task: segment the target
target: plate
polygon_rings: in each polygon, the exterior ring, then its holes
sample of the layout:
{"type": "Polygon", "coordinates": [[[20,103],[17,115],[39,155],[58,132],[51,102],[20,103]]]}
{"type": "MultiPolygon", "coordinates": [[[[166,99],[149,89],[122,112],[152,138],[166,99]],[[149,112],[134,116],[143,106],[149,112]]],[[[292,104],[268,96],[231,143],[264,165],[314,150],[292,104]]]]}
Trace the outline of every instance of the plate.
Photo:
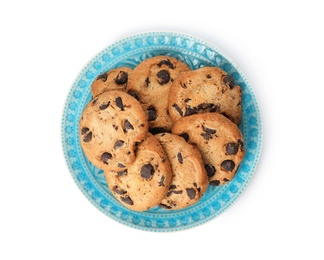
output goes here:
{"type": "Polygon", "coordinates": [[[206,222],[218,216],[232,205],[246,188],[255,171],[260,155],[262,140],[262,126],[259,107],[253,90],[242,72],[234,62],[212,45],[189,35],[171,32],[149,32],[131,36],[121,40],[103,50],[90,61],[82,70],[72,86],[66,101],[62,121],[62,144],[66,162],[76,184],[91,203],[109,217],[121,223],[141,230],[162,232],[188,229],[206,222]],[[186,63],[192,70],[205,66],[216,66],[231,74],[235,81],[242,89],[242,117],[240,127],[245,140],[246,154],[234,179],[226,185],[217,187],[209,186],[203,197],[195,204],[185,209],[170,211],[157,207],[151,209],[145,212],[136,212],[128,209],[119,203],[108,189],[102,170],[95,167],[87,160],[80,146],[78,124],[82,111],[91,98],[90,87],[94,79],[99,75],[116,67],[127,66],[133,68],[143,60],[158,55],[168,55],[176,58],[186,63]]]}

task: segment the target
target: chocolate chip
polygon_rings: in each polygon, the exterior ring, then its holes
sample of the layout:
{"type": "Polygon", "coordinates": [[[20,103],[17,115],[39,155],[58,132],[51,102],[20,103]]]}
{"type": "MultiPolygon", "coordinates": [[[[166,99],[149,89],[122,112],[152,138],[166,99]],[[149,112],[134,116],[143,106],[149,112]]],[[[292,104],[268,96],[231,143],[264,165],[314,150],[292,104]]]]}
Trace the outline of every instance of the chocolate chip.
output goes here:
{"type": "Polygon", "coordinates": [[[196,188],[199,194],[201,191],[201,187],[198,187],[197,183],[195,181],[194,185],[196,188]]]}
{"type": "Polygon", "coordinates": [[[214,129],[208,128],[204,126],[203,129],[206,133],[211,134],[215,134],[216,132],[216,130],[214,129]]]}
{"type": "Polygon", "coordinates": [[[180,82],[181,87],[185,89],[187,89],[187,87],[185,83],[180,82]]]}
{"type": "Polygon", "coordinates": [[[127,82],[128,78],[128,73],[123,71],[120,71],[115,79],[115,82],[118,84],[123,84],[127,82]]]}
{"type": "Polygon", "coordinates": [[[153,176],[154,172],[154,167],[150,164],[146,164],[142,166],[141,171],[141,177],[145,179],[149,179],[153,176]]]}
{"type": "Polygon", "coordinates": [[[171,209],[172,207],[161,203],[160,205],[159,203],[159,207],[166,209],[171,209]]]}
{"type": "Polygon", "coordinates": [[[207,112],[207,111],[211,112],[215,112],[220,110],[220,106],[216,105],[212,103],[203,103],[199,104],[196,108],[198,110],[202,110],[207,112]]]}
{"type": "Polygon", "coordinates": [[[195,198],[196,194],[196,190],[193,188],[187,188],[186,191],[188,196],[191,200],[195,198]]]}
{"type": "Polygon", "coordinates": [[[128,94],[133,97],[138,101],[140,101],[140,100],[136,92],[131,90],[130,91],[129,89],[128,94]]]}
{"type": "Polygon", "coordinates": [[[150,106],[147,110],[148,121],[152,121],[156,120],[157,116],[156,110],[154,106],[150,106]]]}
{"type": "Polygon", "coordinates": [[[233,143],[228,143],[226,146],[226,151],[227,155],[233,155],[237,154],[239,148],[239,144],[233,143]]]}
{"type": "Polygon", "coordinates": [[[116,104],[116,106],[122,110],[123,111],[124,110],[124,106],[121,98],[119,97],[118,96],[115,100],[116,104]]]}
{"type": "Polygon", "coordinates": [[[233,171],[235,167],[235,163],[231,160],[224,160],[221,164],[221,166],[222,170],[229,171],[233,171]]]}
{"type": "Polygon", "coordinates": [[[214,106],[213,105],[212,103],[202,103],[198,105],[197,108],[199,110],[205,110],[214,106]]]}
{"type": "Polygon", "coordinates": [[[165,181],[165,177],[166,176],[162,175],[161,180],[159,182],[159,186],[165,186],[164,181],[165,181]]]}
{"type": "Polygon", "coordinates": [[[134,128],[132,124],[126,119],[124,122],[124,129],[123,127],[124,131],[124,132],[128,132],[130,130],[134,130],[134,128]]]}
{"type": "Polygon", "coordinates": [[[184,192],[181,190],[173,190],[177,187],[171,188],[170,186],[168,193],[167,191],[166,197],[168,197],[172,195],[173,194],[181,194],[184,192]]]}
{"type": "Polygon", "coordinates": [[[210,79],[211,77],[210,73],[209,75],[208,73],[206,76],[207,79],[210,79]]]}
{"type": "Polygon", "coordinates": [[[179,152],[178,151],[177,158],[179,162],[179,163],[183,164],[183,158],[181,153],[179,152]]]}
{"type": "Polygon", "coordinates": [[[188,98],[183,101],[186,103],[190,101],[192,100],[189,98],[188,98]]]}
{"type": "Polygon", "coordinates": [[[168,130],[162,127],[155,127],[157,128],[153,128],[149,129],[149,132],[154,135],[157,134],[165,132],[168,132],[168,130]]]}
{"type": "Polygon", "coordinates": [[[108,160],[112,158],[112,155],[110,153],[106,152],[105,152],[101,155],[101,160],[106,164],[108,164],[108,160]]]}
{"type": "Polygon", "coordinates": [[[102,110],[106,109],[110,104],[110,100],[108,103],[104,103],[99,106],[99,109],[102,110]]]}
{"type": "Polygon", "coordinates": [[[207,174],[208,177],[210,178],[215,175],[216,171],[215,167],[209,164],[207,164],[203,167],[205,167],[207,174]]]}
{"type": "Polygon", "coordinates": [[[223,179],[224,182],[228,182],[230,180],[226,178],[223,179]]]}
{"type": "Polygon", "coordinates": [[[222,76],[223,82],[230,87],[231,90],[235,85],[234,79],[233,79],[231,75],[227,74],[224,76],[222,76]]]}
{"type": "Polygon", "coordinates": [[[81,131],[82,136],[83,135],[86,134],[89,130],[89,128],[85,127],[83,127],[81,131]]]}
{"type": "Polygon", "coordinates": [[[115,142],[114,147],[115,150],[123,146],[125,142],[123,140],[119,140],[115,142]]]}
{"type": "Polygon", "coordinates": [[[92,132],[90,132],[84,136],[83,141],[86,142],[90,142],[92,138],[92,132]]]}
{"type": "Polygon", "coordinates": [[[124,168],[126,167],[122,164],[120,163],[119,162],[117,166],[120,168],[124,168]]]}
{"type": "Polygon", "coordinates": [[[117,193],[115,194],[123,195],[127,193],[128,192],[122,189],[119,189],[117,185],[113,187],[113,192],[117,193]]]}
{"type": "Polygon", "coordinates": [[[173,64],[168,60],[164,60],[160,61],[161,62],[157,65],[160,67],[163,65],[167,65],[169,68],[174,69],[175,68],[173,64]]]}
{"type": "Polygon", "coordinates": [[[169,186],[170,191],[172,189],[176,189],[178,187],[176,185],[172,184],[169,186]]]}
{"type": "Polygon", "coordinates": [[[93,105],[96,104],[96,103],[98,99],[97,97],[93,99],[92,102],[93,105]]]}
{"type": "Polygon", "coordinates": [[[220,110],[220,106],[218,105],[213,105],[210,109],[209,111],[212,112],[219,112],[220,110]]]}
{"type": "Polygon", "coordinates": [[[113,125],[114,129],[117,131],[118,130],[118,126],[114,124],[113,125]]]}
{"type": "Polygon", "coordinates": [[[147,77],[145,81],[147,88],[150,82],[150,79],[147,77]]]}
{"type": "Polygon", "coordinates": [[[201,135],[205,140],[209,140],[212,139],[212,135],[208,133],[204,132],[205,133],[201,133],[201,135]]]}
{"type": "Polygon", "coordinates": [[[122,196],[120,197],[122,201],[123,202],[129,205],[134,205],[134,204],[130,197],[128,196],[124,197],[122,196]]]}
{"type": "Polygon", "coordinates": [[[127,169],[126,169],[122,171],[118,171],[117,174],[119,177],[120,177],[127,174],[127,169]]]}
{"type": "Polygon", "coordinates": [[[242,140],[240,139],[238,139],[238,143],[241,151],[245,150],[244,149],[244,144],[242,140]]]}
{"type": "Polygon", "coordinates": [[[186,106],[186,109],[184,117],[185,116],[189,116],[195,114],[197,114],[197,111],[193,108],[189,106],[186,106]]]}
{"type": "Polygon", "coordinates": [[[184,133],[180,135],[181,137],[185,139],[185,140],[187,143],[189,139],[189,135],[186,133],[184,133]]]}
{"type": "Polygon", "coordinates": [[[105,73],[103,74],[98,76],[96,80],[103,80],[101,81],[106,82],[108,77],[109,76],[105,73]]]}
{"type": "Polygon", "coordinates": [[[160,85],[162,85],[168,83],[170,80],[170,75],[168,71],[166,70],[162,70],[158,72],[157,75],[157,79],[160,85]]]}
{"type": "Polygon", "coordinates": [[[180,107],[176,104],[173,104],[172,107],[174,107],[181,116],[183,116],[183,112],[180,107]]]}
{"type": "Polygon", "coordinates": [[[209,184],[212,186],[219,186],[220,182],[219,180],[212,180],[214,181],[210,181],[209,184]]]}

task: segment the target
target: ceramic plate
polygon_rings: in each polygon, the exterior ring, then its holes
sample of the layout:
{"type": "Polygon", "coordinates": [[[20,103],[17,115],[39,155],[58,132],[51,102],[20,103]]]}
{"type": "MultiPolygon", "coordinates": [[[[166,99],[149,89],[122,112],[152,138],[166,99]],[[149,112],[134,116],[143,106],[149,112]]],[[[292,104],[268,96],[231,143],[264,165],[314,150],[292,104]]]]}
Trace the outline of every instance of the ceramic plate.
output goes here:
{"type": "Polygon", "coordinates": [[[199,39],[187,35],[170,32],[148,32],[150,33],[137,34],[121,40],[103,50],[86,65],[73,84],[67,98],[64,110],[62,124],[62,140],[64,153],[68,167],[77,185],[90,202],[105,214],[111,218],[126,225],[139,229],[150,231],[172,231],[186,229],[199,225],[214,218],[223,212],[236,201],[239,196],[245,189],[255,171],[260,155],[262,140],[262,130],[260,113],[256,98],[250,85],[238,67],[227,57],[215,47],[199,39]],[[94,79],[99,75],[116,67],[125,66],[133,68],[143,60],[158,55],[167,55],[172,56],[186,63],[192,70],[205,66],[216,66],[231,74],[235,81],[242,89],[242,118],[240,127],[245,140],[246,154],[234,179],[226,185],[217,187],[209,186],[202,199],[197,203],[183,210],[170,211],[157,207],[144,212],[137,212],[129,210],[118,202],[108,189],[102,170],[95,167],[87,160],[81,148],[78,133],[79,129],[78,124],[82,111],[91,98],[90,87],[94,79]]]}

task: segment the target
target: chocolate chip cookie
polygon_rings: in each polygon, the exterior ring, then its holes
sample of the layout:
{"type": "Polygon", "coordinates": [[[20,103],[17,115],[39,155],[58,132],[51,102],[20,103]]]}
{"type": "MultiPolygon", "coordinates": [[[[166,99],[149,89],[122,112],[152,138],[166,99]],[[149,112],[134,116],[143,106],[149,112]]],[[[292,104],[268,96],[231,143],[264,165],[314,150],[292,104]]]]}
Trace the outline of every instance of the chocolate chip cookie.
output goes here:
{"type": "Polygon", "coordinates": [[[128,208],[137,211],[144,211],[156,206],[160,203],[168,191],[172,178],[172,173],[170,164],[167,156],[158,140],[152,135],[149,132],[147,137],[143,142],[139,144],[136,150],[136,159],[134,163],[126,169],[116,172],[104,171],[109,188],[118,201],[128,208]]]}
{"type": "Polygon", "coordinates": [[[124,91],[128,82],[128,77],[131,71],[132,71],[130,68],[126,67],[119,67],[121,68],[116,68],[106,72],[98,76],[94,81],[91,86],[91,91],[93,96],[96,96],[104,92],[111,90],[117,90],[124,91]]]}
{"type": "Polygon", "coordinates": [[[173,179],[168,192],[160,204],[160,207],[167,209],[182,209],[194,204],[202,197],[208,186],[208,179],[207,175],[200,152],[193,146],[189,144],[181,137],[167,133],[161,133],[154,136],[160,141],[160,142],[170,161],[173,174],[173,179]]]}
{"type": "Polygon", "coordinates": [[[203,114],[197,114],[185,117],[183,117],[175,123],[172,129],[172,133],[182,136],[189,143],[195,145],[201,153],[206,171],[211,185],[218,186],[232,180],[243,158],[245,152],[244,147],[244,142],[242,134],[238,127],[228,119],[222,115],[217,113],[207,113],[203,114]]]}
{"type": "Polygon", "coordinates": [[[197,114],[214,112],[222,114],[238,125],[240,123],[241,113],[241,90],[240,86],[236,85],[231,75],[216,67],[204,67],[199,69],[182,73],[176,78],[172,84],[169,95],[168,108],[171,120],[175,122],[181,118],[194,114],[197,114]]]}
{"type": "Polygon", "coordinates": [[[182,62],[174,58],[166,56],[158,56],[146,59],[137,66],[130,75],[126,91],[140,102],[144,110],[147,114],[149,122],[149,128],[152,133],[157,133],[171,130],[172,124],[167,110],[169,91],[171,85],[174,80],[181,72],[190,70],[188,66],[182,62]]]}
{"type": "Polygon", "coordinates": [[[86,106],[83,112],[79,123],[80,127],[80,138],[81,146],[87,158],[98,168],[118,171],[124,169],[135,161],[135,155],[134,151],[136,145],[144,140],[148,132],[148,123],[146,115],[138,101],[124,92],[113,90],[98,95],[86,106]]]}

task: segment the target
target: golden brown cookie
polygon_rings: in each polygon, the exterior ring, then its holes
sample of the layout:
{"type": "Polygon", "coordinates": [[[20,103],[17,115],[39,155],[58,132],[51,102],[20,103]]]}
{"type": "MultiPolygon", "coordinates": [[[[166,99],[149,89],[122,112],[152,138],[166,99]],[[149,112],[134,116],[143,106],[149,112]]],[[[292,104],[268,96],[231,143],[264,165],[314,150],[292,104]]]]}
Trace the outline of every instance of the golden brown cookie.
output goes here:
{"type": "Polygon", "coordinates": [[[121,68],[116,68],[106,72],[98,76],[93,82],[91,86],[91,91],[93,96],[96,96],[104,92],[111,90],[116,90],[125,91],[126,86],[128,82],[128,77],[132,70],[130,68],[126,67],[119,67],[121,68]]]}
{"type": "Polygon", "coordinates": [[[158,56],[146,59],[137,66],[130,75],[126,90],[129,94],[138,99],[142,106],[144,111],[146,111],[148,118],[150,131],[153,133],[157,133],[171,130],[172,124],[167,110],[169,91],[171,85],[174,80],[181,72],[190,70],[188,66],[182,62],[174,58],[166,56],[158,56]]]}
{"type": "Polygon", "coordinates": [[[82,114],[80,121],[80,140],[82,149],[89,160],[98,168],[118,171],[124,169],[135,161],[135,155],[134,151],[136,145],[144,140],[148,132],[148,123],[146,115],[138,101],[126,93],[116,90],[112,90],[101,94],[97,96],[87,105],[82,114]]]}
{"type": "Polygon", "coordinates": [[[204,114],[199,114],[183,117],[175,123],[172,129],[172,133],[181,136],[191,144],[195,145],[201,153],[209,179],[211,185],[217,186],[232,180],[244,156],[244,142],[242,134],[238,127],[228,119],[222,115],[217,113],[206,113],[204,114]]]}
{"type": "Polygon", "coordinates": [[[173,134],[165,133],[161,133],[154,136],[160,141],[160,142],[170,161],[173,174],[173,179],[168,192],[160,204],[160,206],[166,209],[182,209],[194,204],[202,197],[208,186],[208,179],[207,175],[200,152],[193,146],[185,141],[183,138],[173,134]]]}
{"type": "Polygon", "coordinates": [[[118,201],[128,208],[137,211],[144,211],[156,206],[159,204],[166,194],[172,179],[172,173],[169,161],[159,141],[152,135],[149,132],[147,138],[142,143],[138,145],[136,152],[136,159],[134,163],[126,169],[118,172],[105,171],[105,174],[109,188],[118,201]]]}
{"type": "Polygon", "coordinates": [[[189,115],[214,112],[222,114],[238,125],[240,123],[241,113],[241,90],[240,86],[236,85],[232,77],[221,69],[216,67],[204,67],[199,69],[182,73],[176,78],[172,84],[169,95],[168,108],[171,120],[175,122],[181,118],[189,115]]]}

